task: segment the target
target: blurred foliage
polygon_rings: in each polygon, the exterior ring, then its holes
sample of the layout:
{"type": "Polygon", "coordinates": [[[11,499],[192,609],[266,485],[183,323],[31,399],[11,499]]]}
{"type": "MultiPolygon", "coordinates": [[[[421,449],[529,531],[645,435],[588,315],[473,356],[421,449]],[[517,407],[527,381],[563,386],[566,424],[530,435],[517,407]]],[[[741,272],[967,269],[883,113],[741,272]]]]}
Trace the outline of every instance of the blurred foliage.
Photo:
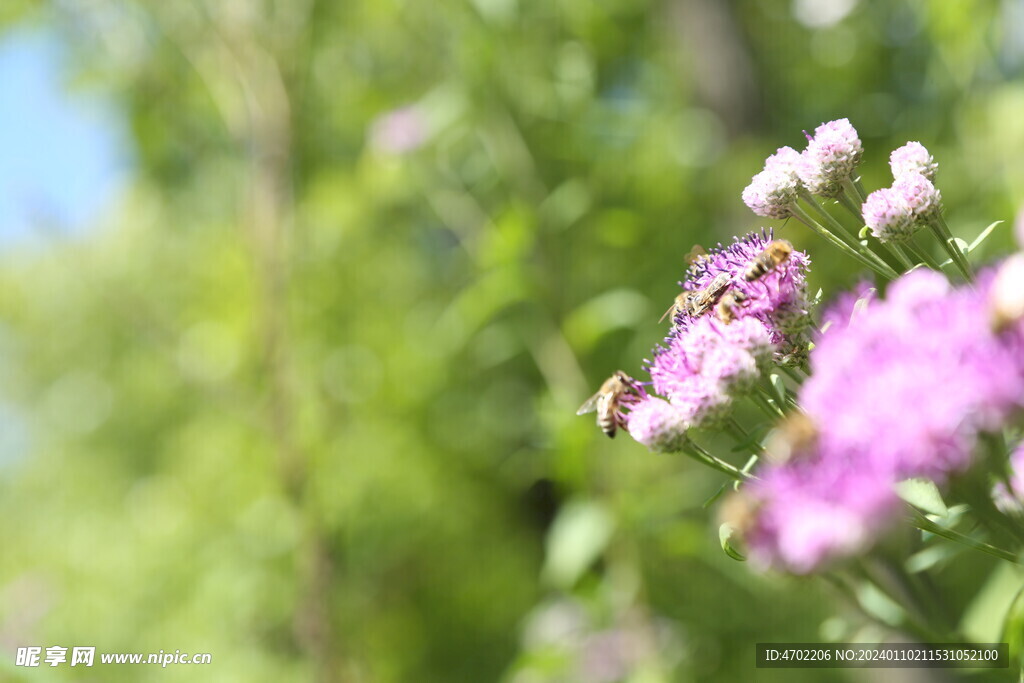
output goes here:
{"type": "MultiPolygon", "coordinates": [[[[33,25],[58,34],[74,54],[73,87],[108,92],[126,111],[136,147],[136,174],[123,199],[87,235],[5,247],[0,260],[0,381],[2,394],[0,611],[4,677],[37,680],[37,672],[12,666],[17,645],[95,645],[102,652],[212,652],[208,667],[103,667],[90,671],[95,680],[592,681],[748,680],[756,642],[810,641],[856,633],[859,615],[838,605],[825,583],[756,575],[722,553],[705,504],[723,482],[690,462],[652,454],[623,436],[611,442],[574,410],[616,367],[635,375],[663,332],[656,319],[676,293],[686,251],[761,226],[739,200],[740,191],[776,146],[803,146],[801,130],[846,115],[863,134],[867,188],[888,184],[887,152],[910,138],[924,142],[940,162],[940,185],[953,231],[968,238],[1024,201],[1024,3],[821,0],[402,1],[236,0],[3,2],[0,21],[9,28],[33,25]]],[[[861,274],[798,225],[774,226],[815,258],[814,281],[829,297],[861,274]]],[[[985,576],[992,563],[962,556],[947,588],[952,604],[972,601],[959,576],[985,576]]],[[[763,672],[762,680],[847,680],[841,672],[763,672]]],[[[990,258],[1011,248],[1008,228],[986,243],[990,258]]],[[[46,674],[70,678],[79,671],[60,666],[46,674]]]]}

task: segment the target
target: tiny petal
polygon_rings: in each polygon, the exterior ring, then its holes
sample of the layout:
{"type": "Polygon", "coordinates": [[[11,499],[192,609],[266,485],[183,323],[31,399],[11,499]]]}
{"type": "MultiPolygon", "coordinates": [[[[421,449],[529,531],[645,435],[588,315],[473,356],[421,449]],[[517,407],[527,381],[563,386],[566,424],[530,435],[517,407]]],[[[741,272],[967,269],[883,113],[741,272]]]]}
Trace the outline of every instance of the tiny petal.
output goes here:
{"type": "Polygon", "coordinates": [[[662,399],[654,397],[649,397],[634,405],[626,418],[628,432],[638,442],[657,452],[676,452],[682,450],[687,440],[686,432],[690,425],[688,417],[685,413],[662,399]]]}
{"type": "Polygon", "coordinates": [[[900,242],[909,239],[919,226],[915,220],[913,210],[902,195],[891,188],[883,188],[871,193],[867,198],[862,207],[862,212],[865,223],[881,242],[900,242]]]}
{"type": "Polygon", "coordinates": [[[929,152],[920,142],[911,141],[891,152],[890,157],[890,167],[895,180],[907,173],[919,173],[934,182],[938,166],[929,152]]]}

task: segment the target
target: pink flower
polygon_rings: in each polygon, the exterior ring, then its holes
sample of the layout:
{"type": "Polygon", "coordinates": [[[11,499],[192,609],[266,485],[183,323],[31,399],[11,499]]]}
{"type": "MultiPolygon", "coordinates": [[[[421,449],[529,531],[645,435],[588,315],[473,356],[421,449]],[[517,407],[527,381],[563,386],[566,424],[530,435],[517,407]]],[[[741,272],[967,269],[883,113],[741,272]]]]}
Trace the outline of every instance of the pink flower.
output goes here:
{"type": "Polygon", "coordinates": [[[890,157],[890,166],[895,180],[908,173],[919,173],[929,180],[934,181],[937,170],[937,164],[929,152],[920,142],[912,141],[891,152],[890,157]]]}
{"type": "Polygon", "coordinates": [[[815,133],[802,153],[800,162],[797,166],[798,177],[811,194],[827,197],[836,197],[842,190],[842,182],[851,177],[863,154],[863,148],[857,132],[846,118],[821,124],[816,128],[815,133]]]}

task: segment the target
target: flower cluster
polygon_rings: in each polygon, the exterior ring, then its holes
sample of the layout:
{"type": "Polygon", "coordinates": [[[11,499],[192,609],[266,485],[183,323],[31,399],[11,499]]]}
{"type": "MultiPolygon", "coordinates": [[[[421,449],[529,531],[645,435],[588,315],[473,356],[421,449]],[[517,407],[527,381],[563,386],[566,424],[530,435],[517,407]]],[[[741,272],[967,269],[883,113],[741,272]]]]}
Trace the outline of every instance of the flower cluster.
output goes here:
{"type": "Polygon", "coordinates": [[[969,466],[980,433],[995,430],[1024,404],[1024,331],[1019,318],[1001,332],[994,331],[990,304],[993,278],[989,273],[977,287],[953,288],[943,275],[918,269],[891,284],[886,300],[855,306],[845,301],[841,314],[830,314],[833,324],[818,341],[811,360],[813,373],[799,394],[800,405],[817,429],[815,438],[785,462],[766,468],[749,488],[759,513],[747,536],[753,558],[765,565],[778,566],[797,572],[811,571],[830,559],[855,552],[869,544],[900,504],[894,484],[907,478],[924,477],[940,483],[969,466]],[[844,315],[855,310],[859,313],[844,324],[844,315]]]}
{"type": "Polygon", "coordinates": [[[806,344],[805,332],[810,322],[805,279],[809,258],[785,244],[785,257],[781,262],[764,264],[764,271],[749,279],[751,269],[775,241],[769,233],[752,233],[726,247],[720,246],[691,265],[683,291],[694,297],[725,281],[725,288],[706,303],[707,310],[679,310],[675,316],[673,328],[664,345],[656,349],[649,367],[652,389],[665,399],[649,396],[632,407],[627,419],[630,435],[653,450],[664,451],[680,450],[689,427],[710,424],[727,413],[734,399],[749,390],[773,356],[781,360],[780,351],[798,357],[792,350],[806,344]]]}
{"type": "Polygon", "coordinates": [[[902,242],[907,240],[927,221],[937,216],[941,209],[941,194],[933,183],[937,169],[937,165],[925,147],[918,142],[909,142],[890,154],[890,165],[895,179],[891,187],[877,190],[868,196],[862,207],[864,222],[882,242],[902,242]]]}
{"type": "Polygon", "coordinates": [[[850,179],[863,154],[863,148],[857,132],[846,118],[824,123],[817,127],[814,136],[808,136],[808,144],[802,153],[784,146],[767,159],[763,170],[755,176],[742,193],[743,201],[755,214],[769,218],[782,219],[794,215],[797,199],[803,191],[825,197],[836,197],[841,191],[844,183],[850,179]]]}

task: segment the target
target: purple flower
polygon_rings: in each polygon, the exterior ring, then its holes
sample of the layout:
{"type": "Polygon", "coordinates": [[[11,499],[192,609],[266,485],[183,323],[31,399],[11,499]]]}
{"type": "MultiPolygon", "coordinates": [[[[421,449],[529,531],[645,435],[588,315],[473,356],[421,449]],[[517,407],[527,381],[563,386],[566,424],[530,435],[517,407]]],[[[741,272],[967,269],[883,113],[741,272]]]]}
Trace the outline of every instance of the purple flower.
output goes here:
{"type": "Polygon", "coordinates": [[[922,174],[914,172],[907,172],[898,177],[892,185],[892,190],[911,210],[915,218],[926,219],[938,213],[941,208],[941,194],[931,181],[922,174]]]}
{"type": "Polygon", "coordinates": [[[819,338],[811,360],[813,374],[801,390],[799,402],[816,429],[813,447],[784,464],[766,468],[749,490],[759,509],[748,539],[753,554],[764,564],[801,572],[811,571],[827,561],[864,549],[892,520],[900,504],[893,488],[898,481],[915,477],[929,478],[940,484],[970,466],[980,433],[997,429],[1024,404],[1024,324],[1020,320],[997,334],[992,330],[987,303],[994,278],[990,272],[980,277],[977,287],[953,288],[941,274],[918,269],[891,283],[886,300],[854,305],[849,296],[829,317],[836,322],[819,338]]]}
{"type": "Polygon", "coordinates": [[[825,463],[795,462],[791,466],[772,468],[751,486],[755,509],[755,518],[746,534],[751,561],[762,568],[772,567],[802,574],[817,570],[829,561],[854,554],[868,547],[882,528],[892,524],[901,503],[888,482],[869,470],[848,470],[825,463]]]}
{"type": "Polygon", "coordinates": [[[646,397],[631,406],[626,425],[633,438],[656,451],[679,451],[685,443],[687,429],[718,420],[728,412],[734,399],[749,390],[771,359],[798,362],[807,348],[804,332],[810,323],[805,278],[809,263],[807,255],[781,243],[786,259],[767,269],[755,269],[748,280],[749,270],[774,240],[765,232],[748,234],[727,247],[719,246],[692,263],[683,286],[686,292],[708,291],[709,285],[727,283],[717,302],[711,301],[699,311],[685,310],[677,313],[672,331],[664,345],[655,349],[652,361],[648,362],[652,390],[664,398],[646,397]],[[728,315],[721,309],[728,298],[731,302],[728,315]]]}
{"type": "Polygon", "coordinates": [[[933,182],[937,171],[937,164],[926,148],[920,142],[912,141],[891,152],[890,157],[890,166],[895,180],[908,173],[919,173],[933,182]]]}
{"type": "Polygon", "coordinates": [[[699,318],[672,337],[667,348],[658,349],[649,370],[656,393],[664,396],[694,424],[714,419],[731,401],[732,397],[747,390],[758,377],[762,366],[773,351],[769,330],[757,318],[743,318],[728,324],[708,315],[699,318]]]}
{"type": "Polygon", "coordinates": [[[752,178],[752,182],[745,188],[742,194],[743,201],[755,214],[770,218],[783,219],[792,215],[792,206],[797,200],[800,184],[796,169],[801,155],[790,147],[782,147],[767,159],[763,170],[752,178]]]}
{"type": "MultiPolygon", "coordinates": [[[[735,310],[737,318],[753,317],[758,319],[769,329],[772,344],[781,344],[793,333],[807,328],[810,324],[809,305],[805,278],[811,261],[806,253],[794,249],[785,261],[752,281],[747,281],[744,276],[752,264],[773,241],[773,235],[762,233],[750,233],[727,247],[720,245],[690,267],[684,289],[692,291],[704,288],[721,272],[729,276],[732,291],[739,293],[743,301],[735,310]]],[[[679,324],[684,327],[693,319],[682,315],[679,324]]]]}
{"type": "Polygon", "coordinates": [[[862,157],[863,147],[856,131],[847,118],[821,124],[816,128],[815,133],[802,153],[800,162],[797,166],[798,177],[812,194],[827,197],[836,197],[842,190],[842,182],[850,177],[862,157]]]}
{"type": "Polygon", "coordinates": [[[626,417],[628,433],[638,442],[657,452],[679,452],[687,441],[686,431],[691,427],[690,416],[687,412],[673,406],[663,399],[655,397],[649,397],[634,405],[626,417]]]}
{"type": "Polygon", "coordinates": [[[916,220],[912,209],[902,194],[891,188],[884,188],[872,192],[867,198],[862,207],[862,212],[865,223],[881,242],[900,242],[909,239],[920,226],[916,220]]]}

